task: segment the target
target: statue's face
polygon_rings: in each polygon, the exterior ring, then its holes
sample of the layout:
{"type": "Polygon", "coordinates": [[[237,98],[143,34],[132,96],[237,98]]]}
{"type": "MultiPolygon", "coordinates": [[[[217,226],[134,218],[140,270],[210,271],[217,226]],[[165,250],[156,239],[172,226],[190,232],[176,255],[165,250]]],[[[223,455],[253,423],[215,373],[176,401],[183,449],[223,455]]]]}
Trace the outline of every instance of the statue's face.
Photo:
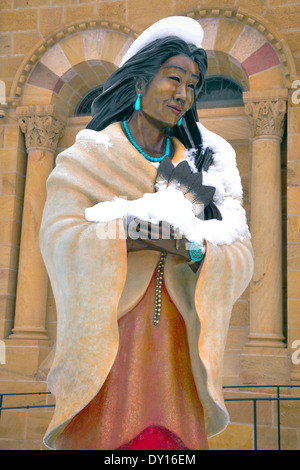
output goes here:
{"type": "Polygon", "coordinates": [[[142,111],[144,115],[160,127],[173,127],[192,105],[194,98],[194,89],[199,80],[199,72],[197,64],[190,58],[183,56],[174,56],[166,61],[156,75],[155,75],[146,91],[142,95],[142,111]]]}

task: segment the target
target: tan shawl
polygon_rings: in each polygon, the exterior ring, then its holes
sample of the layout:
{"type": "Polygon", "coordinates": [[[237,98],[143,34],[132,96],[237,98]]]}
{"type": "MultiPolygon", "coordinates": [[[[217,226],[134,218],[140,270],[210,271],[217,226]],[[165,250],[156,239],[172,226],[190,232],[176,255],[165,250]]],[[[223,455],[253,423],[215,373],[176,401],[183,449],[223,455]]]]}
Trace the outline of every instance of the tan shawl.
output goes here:
{"type": "MultiPolygon", "coordinates": [[[[156,169],[136,151],[126,139],[117,122],[98,134],[96,139],[82,138],[58,156],[56,165],[47,182],[47,197],[40,234],[40,246],[52,286],[57,308],[57,341],[55,355],[48,379],[49,388],[56,398],[55,412],[44,439],[45,445],[55,449],[55,440],[71,419],[93,399],[102,386],[114,362],[118,348],[118,328],[117,319],[132,309],[142,297],[154,272],[159,256],[155,251],[131,253],[127,255],[125,238],[111,239],[98,239],[99,223],[86,222],[83,210],[101,201],[111,200],[115,196],[125,196],[129,199],[137,199],[147,192],[154,192],[156,169]]],[[[200,399],[204,408],[207,435],[211,436],[223,430],[228,423],[228,414],[224,404],[222,392],[222,364],[232,306],[247,286],[252,275],[253,265],[252,247],[249,238],[228,245],[217,246],[208,243],[206,256],[200,272],[196,276],[181,258],[171,255],[167,256],[165,270],[165,282],[170,296],[182,315],[186,324],[193,372],[200,399]]],[[[175,139],[175,162],[184,158],[184,147],[175,139]]]]}

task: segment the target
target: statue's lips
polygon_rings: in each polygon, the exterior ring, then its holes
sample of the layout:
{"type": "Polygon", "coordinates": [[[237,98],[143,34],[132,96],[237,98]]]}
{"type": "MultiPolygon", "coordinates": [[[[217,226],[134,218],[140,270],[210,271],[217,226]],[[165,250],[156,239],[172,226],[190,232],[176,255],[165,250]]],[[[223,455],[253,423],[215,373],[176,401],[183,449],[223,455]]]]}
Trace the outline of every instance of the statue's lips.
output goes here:
{"type": "Polygon", "coordinates": [[[168,105],[169,108],[177,115],[181,114],[182,110],[183,109],[177,106],[168,105]]]}

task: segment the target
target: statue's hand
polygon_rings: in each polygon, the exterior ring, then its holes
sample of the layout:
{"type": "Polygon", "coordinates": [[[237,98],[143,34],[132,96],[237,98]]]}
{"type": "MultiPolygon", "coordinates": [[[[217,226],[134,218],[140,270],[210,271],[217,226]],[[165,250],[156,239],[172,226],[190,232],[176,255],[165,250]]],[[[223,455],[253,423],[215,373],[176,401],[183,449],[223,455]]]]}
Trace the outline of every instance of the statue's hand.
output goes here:
{"type": "Polygon", "coordinates": [[[134,234],[135,239],[131,238],[129,233],[127,237],[127,247],[128,251],[150,250],[154,250],[168,253],[183,257],[189,264],[192,270],[196,272],[201,262],[196,262],[191,258],[190,249],[191,243],[182,235],[178,231],[174,231],[172,226],[165,222],[160,222],[159,224],[155,224],[138,219],[134,219],[136,224],[135,235],[134,234]]]}

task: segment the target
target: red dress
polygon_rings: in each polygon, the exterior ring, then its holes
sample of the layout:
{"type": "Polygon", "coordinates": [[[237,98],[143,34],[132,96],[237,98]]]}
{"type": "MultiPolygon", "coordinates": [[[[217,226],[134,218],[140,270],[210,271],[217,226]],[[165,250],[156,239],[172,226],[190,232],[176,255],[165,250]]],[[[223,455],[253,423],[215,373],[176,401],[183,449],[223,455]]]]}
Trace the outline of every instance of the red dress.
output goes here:
{"type": "Polygon", "coordinates": [[[199,399],[191,369],[185,323],[169,296],[163,282],[161,291],[162,303],[160,320],[157,326],[153,326],[153,319],[155,300],[155,275],[144,296],[135,308],[119,320],[120,343],[116,360],[102,388],[91,402],[73,418],[56,441],[56,450],[114,450],[119,449],[142,450],[166,450],[189,449],[196,450],[209,449],[205,432],[203,408],[199,399]]]}

